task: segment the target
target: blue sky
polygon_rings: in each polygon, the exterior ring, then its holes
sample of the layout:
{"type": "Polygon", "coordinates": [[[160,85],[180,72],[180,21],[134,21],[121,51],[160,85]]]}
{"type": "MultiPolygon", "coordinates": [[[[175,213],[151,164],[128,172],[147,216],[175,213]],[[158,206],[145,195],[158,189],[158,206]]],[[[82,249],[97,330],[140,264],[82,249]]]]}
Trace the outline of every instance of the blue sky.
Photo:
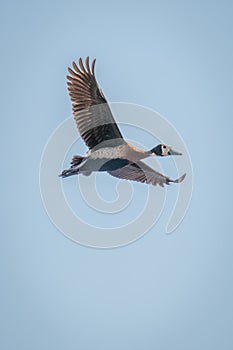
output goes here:
{"type": "MultiPolygon", "coordinates": [[[[145,1],[138,3],[131,1],[106,2],[100,1],[5,2],[1,4],[1,124],[2,171],[1,210],[2,216],[1,245],[1,323],[2,335],[0,341],[1,349],[85,349],[175,349],[232,349],[232,265],[231,188],[232,166],[232,99],[233,79],[232,15],[233,7],[231,1],[145,1]],[[43,207],[38,182],[40,157],[48,138],[59,123],[72,114],[66,87],[67,68],[73,60],[88,55],[97,58],[97,78],[110,102],[133,102],[156,110],[173,123],[184,139],[192,157],[195,180],[192,202],[184,221],[172,235],[165,235],[165,227],[170,212],[169,201],[157,225],[141,239],[123,248],[103,251],[83,247],[67,239],[51,223],[43,207]]],[[[146,143],[142,134],[137,142],[146,143]]],[[[131,136],[125,127],[123,134],[131,136]]]]}

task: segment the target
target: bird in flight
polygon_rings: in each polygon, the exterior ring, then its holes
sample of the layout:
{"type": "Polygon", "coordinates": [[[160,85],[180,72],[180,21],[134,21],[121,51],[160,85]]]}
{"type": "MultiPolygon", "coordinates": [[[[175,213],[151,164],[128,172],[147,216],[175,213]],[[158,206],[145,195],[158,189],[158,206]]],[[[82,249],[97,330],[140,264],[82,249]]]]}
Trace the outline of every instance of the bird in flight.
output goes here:
{"type": "Polygon", "coordinates": [[[75,155],[72,159],[70,168],[64,171],[59,175],[63,178],[81,174],[88,176],[93,172],[104,171],[113,176],[122,179],[131,180],[148,184],[164,186],[164,184],[177,183],[182,182],[186,174],[175,180],[164,175],[152,168],[141,160],[151,156],[164,156],[181,155],[181,153],[175,151],[169,146],[164,144],[160,144],[147,151],[139,149],[125,141],[117,125],[107,101],[96,80],[95,73],[95,58],[90,66],[89,57],[87,57],[84,64],[83,60],[79,57],[79,65],[73,62],[73,69],[68,68],[70,75],[67,76],[68,91],[72,102],[72,107],[75,121],[81,136],[89,149],[86,156],[75,155]]]}

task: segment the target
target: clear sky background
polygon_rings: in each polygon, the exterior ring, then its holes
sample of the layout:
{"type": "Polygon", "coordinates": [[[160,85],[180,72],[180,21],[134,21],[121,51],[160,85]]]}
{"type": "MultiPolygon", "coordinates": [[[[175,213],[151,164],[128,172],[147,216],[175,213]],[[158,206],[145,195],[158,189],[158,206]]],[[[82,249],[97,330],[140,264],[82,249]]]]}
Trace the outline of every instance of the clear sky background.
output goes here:
{"type": "MultiPolygon", "coordinates": [[[[0,348],[10,350],[49,349],[154,350],[231,349],[233,345],[232,223],[232,164],[233,20],[233,6],[231,1],[119,1],[41,1],[2,2],[0,11],[1,41],[1,160],[1,277],[0,348]],[[43,148],[53,130],[71,114],[71,105],[67,93],[65,76],[71,61],[88,55],[97,58],[97,76],[109,100],[137,103],[157,110],[174,124],[186,142],[192,158],[195,180],[192,202],[184,221],[172,235],[165,235],[165,226],[169,213],[168,209],[154,228],[141,239],[126,247],[112,250],[98,250],[84,247],[74,243],[62,235],[51,223],[42,205],[38,183],[39,165],[43,148]]],[[[137,142],[145,142],[142,136],[137,142]]]]}

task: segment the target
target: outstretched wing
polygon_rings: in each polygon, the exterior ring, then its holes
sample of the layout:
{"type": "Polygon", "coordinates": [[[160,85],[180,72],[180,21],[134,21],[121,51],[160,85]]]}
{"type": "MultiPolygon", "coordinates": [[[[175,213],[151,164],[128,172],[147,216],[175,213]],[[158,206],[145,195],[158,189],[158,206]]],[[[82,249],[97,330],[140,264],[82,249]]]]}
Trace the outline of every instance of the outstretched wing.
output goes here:
{"type": "Polygon", "coordinates": [[[184,174],[179,178],[175,180],[170,179],[169,177],[165,176],[157,171],[150,167],[142,161],[138,161],[137,163],[131,163],[121,168],[117,169],[113,171],[108,171],[109,174],[115,177],[122,179],[131,180],[139,182],[148,184],[157,185],[157,184],[163,187],[164,187],[164,184],[170,184],[171,182],[175,183],[179,183],[183,181],[186,175],[187,174],[184,174]]]}
{"type": "Polygon", "coordinates": [[[97,146],[101,147],[101,143],[112,140],[112,143],[108,142],[109,146],[114,146],[123,142],[124,142],[123,137],[115,121],[105,97],[99,87],[96,80],[94,70],[96,60],[94,59],[90,69],[89,61],[89,57],[87,57],[84,65],[81,57],[79,60],[79,68],[74,61],[73,64],[73,69],[67,68],[71,76],[67,76],[68,82],[67,81],[69,94],[71,98],[73,108],[73,112],[76,123],[80,133],[87,146],[91,149],[97,146]]]}

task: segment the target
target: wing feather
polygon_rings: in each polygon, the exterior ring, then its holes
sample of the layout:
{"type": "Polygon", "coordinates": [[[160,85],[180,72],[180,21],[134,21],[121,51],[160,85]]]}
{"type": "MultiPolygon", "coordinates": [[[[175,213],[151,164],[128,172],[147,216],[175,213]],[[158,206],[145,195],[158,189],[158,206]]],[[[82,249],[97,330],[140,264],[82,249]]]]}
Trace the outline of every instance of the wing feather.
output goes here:
{"type": "Polygon", "coordinates": [[[73,112],[75,121],[81,135],[87,145],[91,149],[97,147],[106,146],[106,142],[110,146],[115,146],[125,142],[121,133],[116,123],[106,99],[103,93],[100,89],[96,80],[95,73],[95,59],[93,60],[90,69],[90,64],[89,57],[87,57],[84,64],[82,59],[79,57],[79,67],[74,61],[72,64],[72,68],[68,68],[69,75],[67,77],[67,82],[69,94],[72,102],[73,112]]]}
{"type": "Polygon", "coordinates": [[[109,174],[115,177],[122,179],[130,180],[148,184],[157,185],[161,185],[159,186],[164,187],[164,184],[168,185],[172,182],[175,183],[179,183],[183,181],[186,175],[187,174],[183,174],[179,179],[173,180],[150,167],[142,161],[138,161],[137,163],[131,163],[121,168],[112,171],[108,171],[109,174]]]}

